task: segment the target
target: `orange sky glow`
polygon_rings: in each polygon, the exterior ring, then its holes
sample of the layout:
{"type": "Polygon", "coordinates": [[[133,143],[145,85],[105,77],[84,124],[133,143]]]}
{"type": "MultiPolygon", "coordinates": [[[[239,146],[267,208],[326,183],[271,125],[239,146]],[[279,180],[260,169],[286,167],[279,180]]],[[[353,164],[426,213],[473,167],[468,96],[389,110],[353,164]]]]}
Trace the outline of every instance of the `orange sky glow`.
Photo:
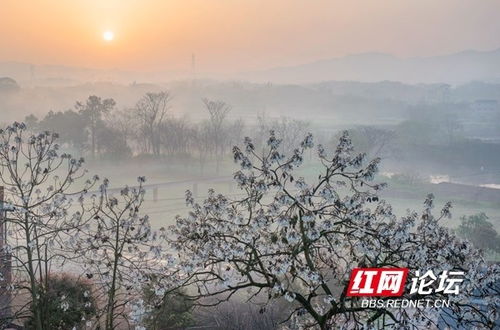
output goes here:
{"type": "Polygon", "coordinates": [[[196,53],[197,67],[202,71],[232,72],[261,69],[282,65],[291,65],[354,53],[377,51],[402,56],[421,56],[445,54],[468,49],[488,50],[500,47],[500,0],[408,0],[368,0],[352,1],[342,0],[77,0],[0,0],[0,61],[17,61],[34,63],[137,70],[189,70],[191,63],[191,54],[196,53]],[[102,39],[104,31],[112,31],[115,35],[112,41],[102,39]]]}

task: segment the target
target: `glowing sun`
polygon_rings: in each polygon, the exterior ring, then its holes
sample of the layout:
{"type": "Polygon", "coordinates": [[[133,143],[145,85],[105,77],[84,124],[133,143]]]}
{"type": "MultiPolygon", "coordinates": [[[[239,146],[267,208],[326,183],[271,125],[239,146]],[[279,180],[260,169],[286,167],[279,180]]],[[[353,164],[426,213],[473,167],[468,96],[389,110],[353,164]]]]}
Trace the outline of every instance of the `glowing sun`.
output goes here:
{"type": "Polygon", "coordinates": [[[114,34],[113,32],[108,30],[109,31],[105,31],[102,36],[103,36],[103,39],[108,42],[112,41],[114,38],[114,34]]]}

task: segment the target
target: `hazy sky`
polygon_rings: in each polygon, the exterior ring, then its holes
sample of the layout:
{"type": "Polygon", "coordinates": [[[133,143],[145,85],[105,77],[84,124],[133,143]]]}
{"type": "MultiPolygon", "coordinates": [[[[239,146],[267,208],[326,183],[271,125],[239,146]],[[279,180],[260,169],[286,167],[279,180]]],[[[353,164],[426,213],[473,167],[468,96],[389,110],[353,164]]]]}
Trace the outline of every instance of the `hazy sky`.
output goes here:
{"type": "Polygon", "coordinates": [[[377,51],[402,56],[422,56],[446,54],[467,49],[489,50],[500,47],[500,0],[253,0],[0,0],[0,61],[11,60],[43,64],[55,64],[140,70],[190,70],[191,54],[195,52],[198,71],[234,72],[297,64],[354,53],[377,51]],[[103,33],[108,30],[114,32],[115,38],[111,42],[103,40],[103,33]]]}

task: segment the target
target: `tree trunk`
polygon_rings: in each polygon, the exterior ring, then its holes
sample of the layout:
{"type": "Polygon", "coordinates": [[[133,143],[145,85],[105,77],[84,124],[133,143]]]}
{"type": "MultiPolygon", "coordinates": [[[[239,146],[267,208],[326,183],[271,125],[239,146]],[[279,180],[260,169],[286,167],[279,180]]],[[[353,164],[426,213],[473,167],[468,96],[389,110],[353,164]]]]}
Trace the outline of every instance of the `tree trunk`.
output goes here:
{"type": "Polygon", "coordinates": [[[43,330],[40,309],[38,290],[35,275],[33,264],[33,253],[30,244],[31,237],[30,236],[29,227],[30,225],[28,215],[25,215],[25,230],[27,246],[27,250],[28,268],[30,283],[31,295],[32,303],[31,310],[32,310],[35,327],[36,330],[43,330]]]}
{"type": "Polygon", "coordinates": [[[91,130],[91,147],[92,159],[94,160],[96,159],[95,150],[95,127],[92,127],[91,130]]]}

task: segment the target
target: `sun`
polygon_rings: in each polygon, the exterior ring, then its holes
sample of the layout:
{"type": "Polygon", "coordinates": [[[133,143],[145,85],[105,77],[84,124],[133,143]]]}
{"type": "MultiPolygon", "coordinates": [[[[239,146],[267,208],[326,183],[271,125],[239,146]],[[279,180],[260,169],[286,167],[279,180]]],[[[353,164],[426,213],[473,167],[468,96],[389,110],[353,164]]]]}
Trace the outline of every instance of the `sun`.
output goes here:
{"type": "Polygon", "coordinates": [[[108,42],[112,41],[114,39],[114,35],[113,31],[108,31],[110,30],[103,32],[103,39],[108,42]]]}

